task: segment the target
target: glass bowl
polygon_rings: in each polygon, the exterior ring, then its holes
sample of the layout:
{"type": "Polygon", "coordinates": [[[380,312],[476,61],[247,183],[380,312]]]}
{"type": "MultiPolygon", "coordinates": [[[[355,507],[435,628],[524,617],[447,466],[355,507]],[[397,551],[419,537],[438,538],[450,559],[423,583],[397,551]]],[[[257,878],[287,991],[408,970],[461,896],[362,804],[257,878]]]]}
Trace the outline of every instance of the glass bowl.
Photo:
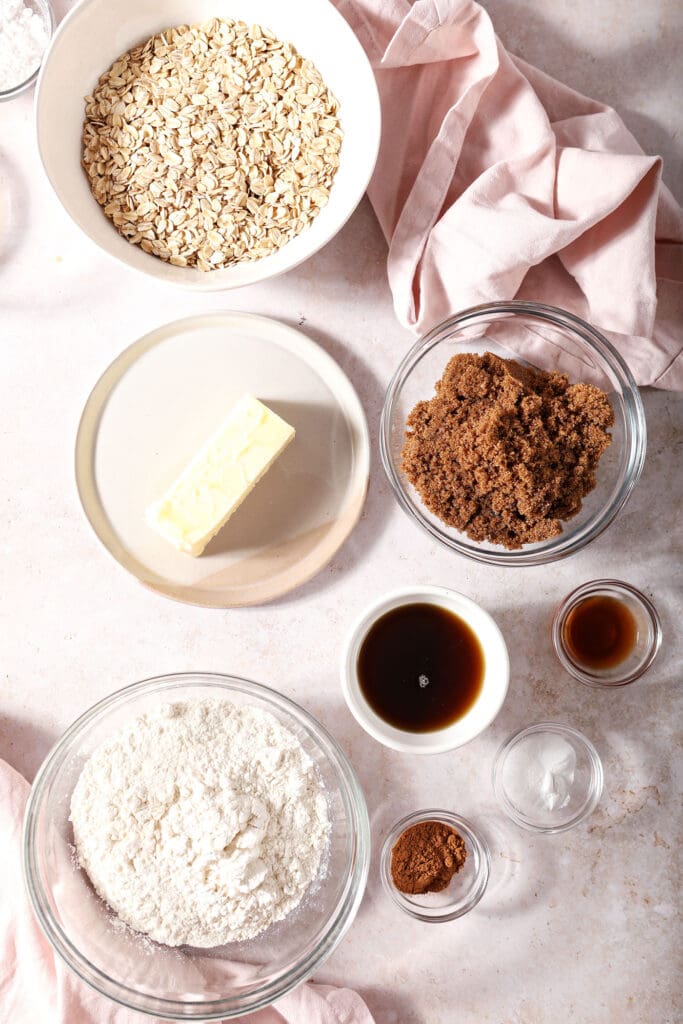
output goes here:
{"type": "Polygon", "coordinates": [[[0,102],[14,98],[28,89],[34,84],[37,78],[46,52],[55,29],[55,20],[53,10],[48,0],[24,0],[24,5],[30,9],[41,18],[47,31],[47,41],[45,49],[38,64],[28,78],[4,90],[0,89],[0,102]]]}
{"type": "Polygon", "coordinates": [[[485,839],[467,819],[445,810],[428,809],[409,814],[396,822],[385,839],[380,856],[380,875],[384,889],[399,908],[413,918],[428,922],[441,922],[450,921],[465,915],[479,903],[486,889],[490,873],[490,853],[485,839]],[[394,845],[405,830],[412,826],[425,821],[435,821],[443,823],[455,829],[465,841],[467,856],[464,867],[454,875],[447,888],[439,892],[419,894],[405,894],[394,885],[391,874],[391,856],[394,845]]]}
{"type": "Polygon", "coordinates": [[[578,730],[564,724],[545,722],[524,728],[513,734],[500,748],[495,758],[492,771],[494,793],[499,804],[508,817],[518,825],[533,832],[552,834],[567,831],[586,819],[596,808],[603,789],[603,772],[601,760],[593,744],[578,730]],[[570,761],[562,771],[553,772],[552,767],[569,745],[571,749],[570,761]],[[547,806],[550,795],[554,806],[547,806]]]}
{"type": "Polygon", "coordinates": [[[362,898],[369,865],[370,835],[366,804],[355,773],[334,739],[306,711],[271,689],[243,679],[211,674],[179,674],[141,681],[100,701],[70,726],[43,763],[31,790],[24,824],[24,870],[31,903],[46,936],[71,969],[98,992],[131,1009],[174,1020],[210,1020],[232,1018],[271,1004],[312,974],[333,951],[349,928],[362,898]],[[71,794],[86,760],[100,743],[134,716],[159,707],[160,702],[215,697],[266,709],[295,735],[317,767],[328,800],[331,834],[318,877],[293,913],[254,939],[210,949],[164,947],[122,925],[91,887],[75,860],[69,815],[71,794]]]}
{"type": "Polygon", "coordinates": [[[482,562],[503,566],[543,564],[568,556],[585,546],[609,526],[632,492],[642,470],[646,448],[646,426],[642,403],[634,380],[623,358],[599,332],[577,317],[554,307],[521,301],[509,301],[474,307],[446,320],[417,342],[402,360],[389,385],[382,412],[380,428],[381,461],[401,508],[434,538],[455,551],[482,562]],[[444,524],[426,508],[400,468],[407,416],[418,401],[429,399],[450,358],[455,354],[488,352],[548,371],[566,372],[571,382],[587,382],[601,387],[608,395],[615,415],[611,444],[599,462],[596,488],[585,497],[581,511],[563,525],[562,533],[551,539],[511,551],[493,543],[476,543],[460,532],[444,524]],[[525,352],[525,358],[517,357],[516,352],[525,352]]]}
{"type": "Polygon", "coordinates": [[[641,677],[651,666],[661,646],[662,632],[659,616],[652,602],[636,588],[622,581],[605,579],[588,582],[570,593],[556,611],[551,629],[554,649],[564,669],[575,678],[589,686],[600,687],[610,687],[626,685],[641,677]],[[631,650],[618,663],[604,667],[590,667],[582,663],[573,650],[567,634],[567,627],[571,613],[587,600],[596,597],[608,597],[621,601],[634,619],[636,628],[635,641],[631,650]]]}

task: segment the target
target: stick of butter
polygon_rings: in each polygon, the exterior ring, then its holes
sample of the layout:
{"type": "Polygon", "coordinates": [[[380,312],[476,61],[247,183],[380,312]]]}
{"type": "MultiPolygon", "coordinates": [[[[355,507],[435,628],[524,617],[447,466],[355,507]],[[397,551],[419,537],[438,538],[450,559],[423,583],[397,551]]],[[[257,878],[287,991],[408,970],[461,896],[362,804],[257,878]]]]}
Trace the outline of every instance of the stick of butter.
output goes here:
{"type": "Polygon", "coordinates": [[[295,430],[282,419],[250,394],[244,394],[232,409],[223,423],[188,464],[161,499],[148,507],[146,517],[148,524],[179,550],[198,556],[212,538],[216,535],[295,436],[295,430]]]}

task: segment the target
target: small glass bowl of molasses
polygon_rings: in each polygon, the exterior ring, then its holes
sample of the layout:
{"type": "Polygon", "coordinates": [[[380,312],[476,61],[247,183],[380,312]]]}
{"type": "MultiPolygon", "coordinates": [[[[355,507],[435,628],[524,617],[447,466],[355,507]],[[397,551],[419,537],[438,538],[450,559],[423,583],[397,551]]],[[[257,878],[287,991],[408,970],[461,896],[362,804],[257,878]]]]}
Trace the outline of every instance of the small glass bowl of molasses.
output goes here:
{"type": "Polygon", "coordinates": [[[432,923],[451,921],[465,915],[479,903],[487,888],[490,872],[490,853],[486,841],[471,822],[457,814],[441,809],[427,809],[409,814],[396,822],[389,832],[383,844],[380,857],[380,874],[383,888],[399,908],[413,918],[432,923]],[[425,823],[435,823],[455,832],[464,842],[465,860],[461,868],[454,872],[447,885],[437,891],[410,893],[401,891],[395,882],[392,867],[392,855],[401,837],[411,829],[425,823]]]}
{"type": "Polygon", "coordinates": [[[596,687],[609,687],[626,685],[641,677],[651,666],[661,645],[662,633],[659,616],[652,602],[636,588],[622,581],[603,579],[589,582],[571,592],[556,611],[552,628],[552,636],[555,652],[566,671],[584,684],[596,687]]]}

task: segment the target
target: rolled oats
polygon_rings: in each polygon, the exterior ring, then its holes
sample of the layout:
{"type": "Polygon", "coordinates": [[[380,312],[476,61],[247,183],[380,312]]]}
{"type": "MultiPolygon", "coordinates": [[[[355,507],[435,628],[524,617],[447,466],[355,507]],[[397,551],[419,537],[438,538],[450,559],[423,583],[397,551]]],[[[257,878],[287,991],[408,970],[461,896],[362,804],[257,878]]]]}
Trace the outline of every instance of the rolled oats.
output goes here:
{"type": "Polygon", "coordinates": [[[168,29],[118,58],[100,79],[92,95],[86,97],[82,161],[95,198],[118,231],[132,243],[174,265],[207,271],[261,258],[277,251],[311,222],[328,201],[343,138],[336,102],[314,65],[266,29],[227,19],[214,19],[203,24],[168,29]]]}

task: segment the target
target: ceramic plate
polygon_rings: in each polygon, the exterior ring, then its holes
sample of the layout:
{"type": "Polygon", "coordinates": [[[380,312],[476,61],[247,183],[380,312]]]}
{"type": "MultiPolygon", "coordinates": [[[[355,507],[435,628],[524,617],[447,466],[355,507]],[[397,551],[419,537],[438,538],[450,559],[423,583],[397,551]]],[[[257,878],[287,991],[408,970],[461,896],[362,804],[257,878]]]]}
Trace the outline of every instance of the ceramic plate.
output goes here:
{"type": "Polygon", "coordinates": [[[369,438],[362,406],[349,380],[330,356],[297,330],[264,317],[226,312],[194,317],[166,325],[141,338],[121,354],[99,379],[84,409],[76,442],[76,478],[83,509],[97,536],[116,560],[148,587],[182,602],[217,607],[263,603],[290,591],[316,574],[333,556],[359,519],[366,493],[369,469],[369,438]],[[251,392],[296,428],[296,438],[198,559],[175,550],[144,522],[146,505],[158,498],[220,423],[243,392],[251,392]]]}

